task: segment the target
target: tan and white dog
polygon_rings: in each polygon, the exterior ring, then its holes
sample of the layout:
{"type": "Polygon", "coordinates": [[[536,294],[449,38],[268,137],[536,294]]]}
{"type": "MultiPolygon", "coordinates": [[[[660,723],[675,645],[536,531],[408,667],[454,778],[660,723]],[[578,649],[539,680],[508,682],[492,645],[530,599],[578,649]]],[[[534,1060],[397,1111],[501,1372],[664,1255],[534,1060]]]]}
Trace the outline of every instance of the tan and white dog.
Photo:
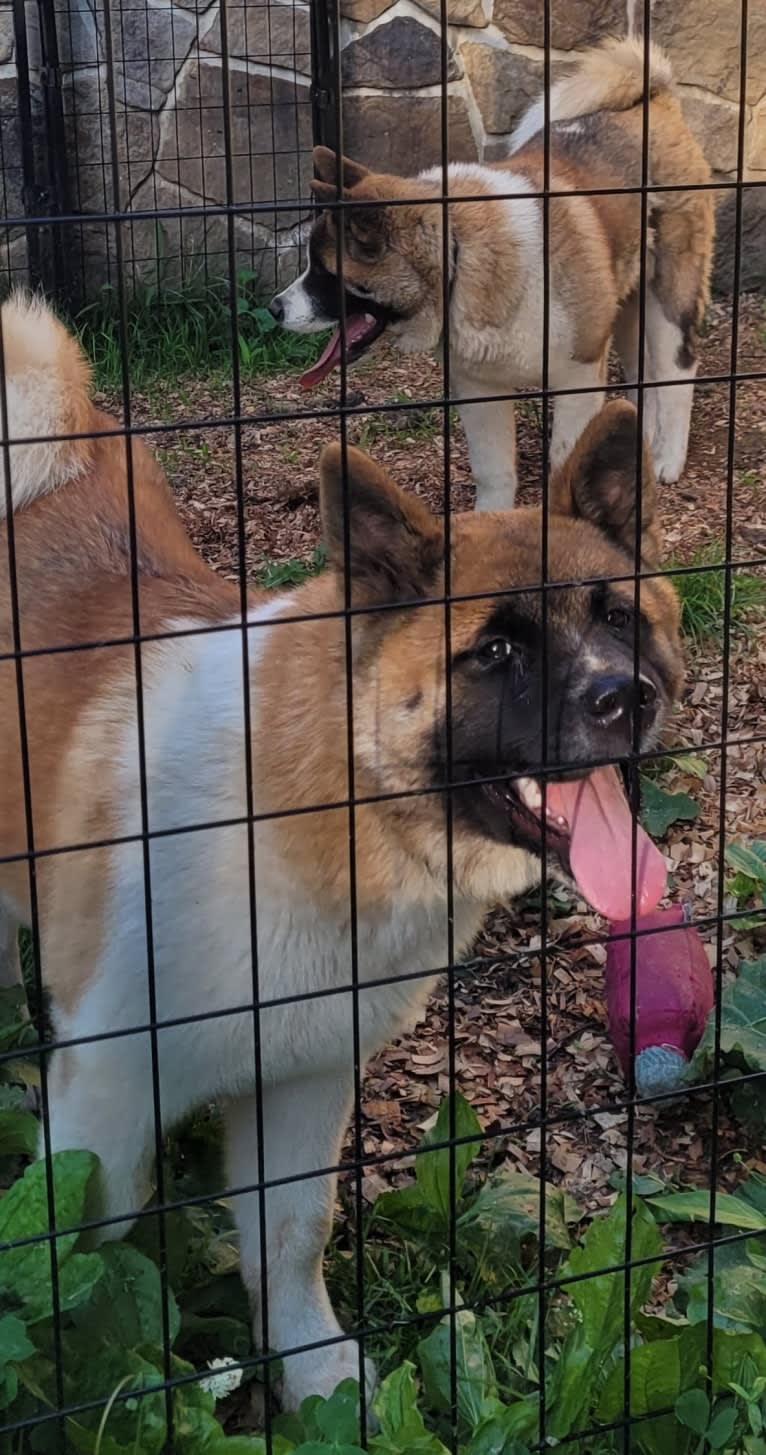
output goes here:
{"type": "MultiPolygon", "coordinates": [[[[638,358],[644,60],[640,41],[608,42],[580,58],[572,74],[554,83],[550,97],[550,189],[548,230],[550,266],[548,388],[592,390],[555,398],[551,464],[560,466],[587,423],[603,403],[610,340],[615,339],[627,381],[638,381],[638,358]]],[[[510,160],[492,165],[451,164],[448,169],[450,393],[459,401],[542,387],[544,319],[543,104],[538,100],[519,123],[510,160]]],[[[384,331],[404,351],[437,349],[443,334],[443,184],[440,166],[411,179],[373,173],[345,158],[341,169],[345,218],[343,254],[347,359],[353,363],[384,331]]],[[[669,387],[646,390],[644,426],[659,480],[676,481],[685,465],[697,357],[695,336],[707,302],[714,228],[711,191],[655,190],[648,195],[648,243],[644,379],[664,382],[669,387]]],[[[327,206],[312,230],[305,273],[272,300],[273,315],[286,329],[307,333],[336,324],[341,311],[338,265],[337,157],[325,148],[316,148],[314,194],[327,206]]],[[[666,57],[651,49],[648,186],[679,189],[710,181],[709,166],[683,120],[666,57]]],[[[514,404],[504,400],[460,406],[480,509],[511,507],[516,489],[514,404]]],[[[302,376],[307,387],[316,383],[341,361],[341,340],[337,330],[317,364],[302,376]]]]}
{"type": "MultiPolygon", "coordinates": [[[[346,631],[344,616],[344,474],[340,447],[329,446],[321,460],[321,504],[329,570],[287,595],[255,593],[243,627],[237,588],[204,565],[184,532],[159,464],[136,437],[131,444],[137,545],[148,854],[144,853],[125,438],[103,433],[99,438],[9,446],[31,802],[25,800],[5,520],[0,518],[0,968],[5,981],[17,974],[16,930],[31,919],[26,806],[33,821],[42,969],[59,1040],[50,1068],[52,1147],[88,1147],[101,1158],[107,1237],[123,1230],[150,1190],[154,1118],[145,892],[150,892],[160,1103],[165,1126],[214,1098],[225,1107],[230,1186],[241,1236],[242,1271],[259,1325],[260,1267],[253,947],[257,952],[264,1144],[269,1343],[274,1350],[305,1349],[285,1360],[284,1399],[291,1406],[357,1372],[358,1347],[340,1332],[321,1273],[341,1146],[352,1100],[354,1008],[349,846],[346,631]],[[247,771],[251,774],[257,930],[251,939],[247,771]],[[245,723],[246,690],[252,728],[249,762],[245,723]]],[[[606,406],[553,481],[548,550],[550,580],[569,583],[548,591],[546,656],[541,626],[541,516],[535,509],[453,518],[450,662],[445,662],[443,524],[358,450],[348,450],[348,543],[353,607],[353,746],[359,1039],[364,1059],[399,1033],[420,1010],[448,956],[445,675],[451,673],[455,946],[468,947],[489,904],[519,894],[539,879],[544,816],[551,862],[572,873],[595,906],[614,918],[630,911],[632,819],[615,767],[590,765],[626,755],[637,712],[642,745],[653,743],[678,692],[682,673],[676,595],[667,581],[649,577],[641,587],[640,678],[633,676],[633,568],[636,417],[628,402],[606,406]],[[548,700],[547,805],[542,812],[542,693],[548,700]]],[[[89,401],[88,370],[77,343],[41,304],[14,299],[1,310],[10,439],[116,429],[89,401]]],[[[664,861],[638,828],[637,903],[647,909],[664,892],[664,861]]],[[[642,550],[649,566],[659,550],[651,466],[646,460],[642,550]]]]}

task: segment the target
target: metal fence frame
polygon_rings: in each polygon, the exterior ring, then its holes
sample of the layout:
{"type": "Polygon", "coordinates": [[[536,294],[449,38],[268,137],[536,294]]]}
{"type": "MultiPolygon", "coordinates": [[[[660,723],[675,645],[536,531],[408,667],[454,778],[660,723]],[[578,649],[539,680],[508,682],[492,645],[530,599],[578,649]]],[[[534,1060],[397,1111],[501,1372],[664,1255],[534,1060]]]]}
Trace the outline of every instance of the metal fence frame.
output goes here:
{"type": "MultiPolygon", "coordinates": [[[[734,492],[737,385],[765,374],[737,372],[745,128],[748,0],[741,0],[740,104],[736,190],[736,254],[734,262],[730,371],[716,375],[701,376],[699,383],[728,383],[730,422],[726,479],[726,532],[724,562],[707,568],[695,566],[694,569],[724,570],[726,583],[723,658],[724,687],[719,741],[703,745],[721,752],[717,915],[697,922],[707,928],[716,927],[717,973],[717,1004],[716,1069],[710,1083],[689,1089],[690,1097],[713,1092],[713,1153],[709,1169],[709,1209],[711,1227],[715,1223],[718,1153],[719,1087],[720,1083],[720,1008],[722,987],[722,942],[726,924],[733,917],[724,908],[723,846],[725,840],[726,748],[741,740],[728,736],[732,573],[743,565],[763,563],[733,560],[734,492]]],[[[179,422],[151,427],[135,424],[131,410],[130,360],[125,329],[128,301],[123,268],[123,230],[136,220],[132,213],[107,212],[95,219],[114,231],[116,283],[120,303],[124,423],[112,432],[125,438],[130,504],[133,634],[120,640],[134,646],[142,792],[141,815],[151,1014],[147,1024],[111,1032],[118,1036],[144,1031],[151,1038],[155,1113],[159,1116],[158,1031],[169,1022],[159,1022],[153,988],[152,897],[149,846],[158,831],[152,831],[147,817],[145,746],[143,741],[141,643],[160,639],[152,634],[142,634],[139,578],[136,564],[136,516],[132,495],[132,458],[128,444],[133,433],[151,438],[169,429],[178,430],[179,422]]],[[[224,134],[226,139],[227,204],[202,210],[206,215],[225,217],[228,229],[228,265],[232,330],[232,409],[226,418],[183,420],[181,428],[202,429],[209,423],[225,424],[232,430],[236,489],[238,501],[243,672],[248,670],[248,630],[252,627],[247,621],[248,561],[245,535],[245,498],[243,485],[242,426],[256,422],[273,428],[275,417],[243,412],[237,347],[237,251],[233,220],[236,214],[279,210],[276,201],[264,205],[235,196],[231,166],[231,107],[228,89],[224,87],[224,134]]],[[[354,1046],[352,1047],[355,1070],[353,1137],[353,1155],[339,1169],[352,1175],[355,1199],[357,1326],[354,1332],[360,1347],[363,1433],[368,1412],[365,1409],[363,1365],[366,1344],[375,1331],[365,1314],[362,1173],[370,1165],[385,1163],[400,1152],[384,1156],[365,1154],[362,1137],[361,1065],[358,1018],[359,967],[355,932],[355,809],[370,800],[354,797],[353,673],[348,670],[348,800],[334,806],[348,810],[352,933],[349,986],[354,994],[354,1046]]],[[[450,593],[450,466],[452,437],[450,415],[448,206],[447,164],[450,150],[446,96],[448,83],[447,0],[441,0],[442,86],[441,163],[442,162],[442,195],[433,204],[443,209],[444,390],[435,399],[413,400],[410,405],[390,404],[377,409],[354,402],[344,361],[341,366],[340,403],[335,413],[344,456],[348,443],[348,421],[359,414],[402,410],[403,408],[435,407],[443,412],[445,565],[444,621],[448,660],[451,605],[459,598],[450,593]]],[[[23,219],[7,219],[6,229],[22,221],[30,242],[31,280],[62,289],[62,255],[69,235],[75,235],[82,215],[66,211],[65,164],[50,137],[51,178],[42,184],[28,154],[25,163],[27,214],[23,219]],[[54,238],[51,269],[41,263],[41,234],[54,238]]],[[[37,843],[26,731],[24,673],[26,659],[37,654],[23,648],[17,595],[16,559],[10,494],[10,451],[8,442],[8,404],[3,376],[0,403],[8,505],[8,556],[13,597],[13,649],[24,762],[28,869],[33,908],[33,949],[37,990],[42,1004],[45,977],[38,940],[35,863],[47,855],[64,851],[37,843]]],[[[315,138],[343,152],[339,0],[312,0],[312,27],[315,73],[312,100],[315,138]]],[[[542,1193],[546,1175],[546,1133],[552,1126],[588,1113],[574,1112],[548,1116],[546,1050],[548,1030],[545,1004],[547,1003],[548,908],[544,895],[541,910],[541,1115],[524,1127],[539,1127],[541,1132],[539,1254],[536,1294],[539,1308],[539,1368],[544,1369],[545,1320],[550,1298],[563,1286],[577,1281],[571,1276],[550,1278],[545,1265],[546,1206],[542,1193]]],[[[548,409],[556,393],[548,388],[549,199],[557,194],[550,187],[550,0],[541,0],[545,18],[545,181],[540,195],[544,218],[544,290],[543,387],[530,395],[539,399],[542,417],[543,560],[545,561],[541,589],[543,624],[546,622],[549,581],[547,571],[548,409]]],[[[241,821],[249,826],[251,942],[253,951],[252,1005],[231,1007],[230,1014],[252,1008],[256,1043],[256,1073],[259,1074],[259,1008],[290,1003],[295,997],[264,1001],[259,994],[256,942],[257,884],[255,874],[253,827],[263,817],[254,811],[252,779],[249,776],[241,821]]],[[[64,1414],[105,1405],[107,1400],[67,1406],[63,1395],[60,1311],[58,1306],[57,1239],[70,1230],[56,1227],[53,1184],[50,1178],[48,1212],[52,1231],[45,1236],[50,1245],[53,1286],[56,1353],[59,1369],[58,1409],[21,1423],[27,1431],[36,1424],[58,1421],[63,1432],[64,1414]]],[[[451,1317],[453,1448],[458,1449],[454,1411],[457,1409],[456,1315],[458,1310],[456,1287],[457,1231],[455,1213],[455,1150],[461,1143],[456,1133],[453,1101],[449,1136],[453,1217],[450,1225],[449,1298],[440,1314],[451,1317]]],[[[624,1275],[625,1416],[612,1427],[619,1432],[626,1452],[631,1448],[631,1426],[637,1422],[630,1414],[630,1271],[656,1259],[633,1259],[630,1220],[627,1221],[625,1259],[604,1271],[624,1275]]],[[[641,186],[626,189],[641,194],[642,250],[639,359],[644,357],[648,217],[648,104],[644,101],[643,164],[641,186]]],[[[448,1068],[451,1087],[456,1087],[456,1004],[455,1003],[455,973],[458,968],[452,935],[451,877],[447,885],[449,932],[448,963],[439,969],[447,976],[448,1068]]],[[[158,1217],[161,1247],[164,1249],[165,1217],[172,1209],[210,1200],[200,1197],[170,1203],[162,1188],[162,1131],[156,1120],[157,1206],[135,1210],[139,1218],[158,1217]]],[[[714,1321],[712,1297],[715,1249],[737,1242],[749,1232],[684,1244],[684,1251],[708,1250],[708,1284],[707,1346],[709,1365],[712,1360],[714,1321]]],[[[169,1436],[168,1449],[172,1450],[172,1388],[200,1375],[172,1375],[167,1307],[167,1266],[161,1259],[166,1322],[164,1328],[165,1383],[169,1436]]],[[[626,1111],[628,1118],[627,1198],[632,1197],[635,1113],[638,1104],[634,1084],[628,1085],[624,1099],[612,1108],[626,1111]]],[[[17,39],[22,98],[20,99],[20,118],[25,131],[29,116],[29,86],[24,84],[24,0],[16,0],[17,39]]],[[[347,663],[351,661],[351,623],[360,610],[386,610],[353,607],[350,592],[348,512],[346,538],[346,603],[340,615],[344,620],[347,663]]],[[[41,1039],[34,1050],[40,1065],[43,1123],[46,1128],[47,1153],[48,1088],[46,1066],[52,1042],[41,1039]]],[[[112,139],[111,169],[116,190],[119,167],[115,141],[115,89],[111,65],[106,68],[112,139]]],[[[643,571],[640,557],[640,496],[636,531],[635,573],[631,577],[638,606],[643,581],[664,573],[643,571]]],[[[259,1127],[259,1181],[251,1189],[221,1189],[219,1196],[271,1186],[264,1177],[262,1136],[259,1127]]],[[[548,1433],[544,1382],[541,1391],[538,1448],[545,1448],[548,1433]]],[[[242,1363],[260,1366],[267,1384],[274,1354],[258,1354],[242,1363]]],[[[221,46],[224,73],[228,62],[226,5],[221,6],[221,46]]],[[[452,793],[445,794],[448,861],[451,865],[452,793]]],[[[326,410],[288,410],[280,420],[324,417],[326,410]]],[[[344,203],[338,204],[339,225],[338,269],[342,280],[344,203]]],[[[47,27],[48,65],[55,70],[55,25],[47,27]]],[[[609,1427],[574,1432],[561,1443],[572,1445],[609,1427]]],[[[448,730],[448,787],[459,787],[460,777],[451,768],[451,731],[448,730]]],[[[643,0],[643,35],[648,38],[651,32],[651,0],[643,0]]],[[[103,11],[107,49],[112,48],[112,8],[103,11]]],[[[635,897],[635,820],[639,801],[637,800],[637,773],[633,773],[634,863],[633,888],[635,897]]],[[[635,929],[632,931],[632,1011],[635,1013],[635,929]]],[[[509,1291],[495,1302],[511,1301],[530,1292],[529,1287],[509,1291]]],[[[644,406],[643,364],[638,382],[638,411],[641,420],[644,406]]],[[[1,1248],[6,1254],[39,1239],[19,1239],[1,1248]]],[[[658,753],[641,754],[637,738],[634,741],[633,766],[658,753]]],[[[286,1180],[296,1183],[319,1174],[295,1168],[294,1176],[286,1180]]],[[[250,725],[247,693],[245,693],[245,734],[249,761],[250,725]]],[[[634,673],[637,682],[638,660],[638,616],[634,639],[634,673]]],[[[439,1314],[412,1315],[427,1328],[439,1314]]],[[[262,1249],[265,1249],[264,1199],[260,1203],[262,1249]]],[[[136,1391],[124,1389],[115,1396],[119,1401],[136,1397],[136,1391]]],[[[21,1054],[29,1059],[30,1049],[3,1053],[5,1061],[21,1054]]],[[[746,740],[753,745],[766,740],[766,730],[746,740]]],[[[51,651],[86,650],[88,645],[52,648],[51,651]]],[[[185,832],[204,832],[206,824],[187,826],[185,832]]],[[[174,215],[174,209],[160,209],[148,216],[174,215]]],[[[502,1131],[516,1134],[523,1128],[513,1123],[502,1131]]],[[[450,680],[446,673],[448,721],[449,722],[450,680]]],[[[645,83],[648,82],[649,54],[645,49],[645,83]]],[[[642,460],[639,452],[635,467],[640,481],[642,460]]],[[[221,1012],[200,1012],[199,1021],[221,1012]]],[[[104,1220],[93,1220],[85,1226],[96,1229],[104,1220]]],[[[14,1427],[0,1424],[0,1432],[10,1433],[14,1427]]],[[[543,847],[543,880],[546,872],[546,847],[543,847]]],[[[93,844],[67,846],[67,849],[96,847],[93,844]]],[[[271,1447],[270,1424],[266,1431],[267,1448],[271,1447]]],[[[709,183],[718,192],[727,184],[709,183]]],[[[264,1263],[264,1309],[267,1270],[264,1263]]],[[[221,630],[220,627],[200,628],[204,632],[221,630]]],[[[50,110],[55,122],[56,100],[50,110]]],[[[342,178],[338,176],[339,193],[342,192],[342,178]]],[[[652,1417],[669,1411],[654,1411],[652,1417]]]]}

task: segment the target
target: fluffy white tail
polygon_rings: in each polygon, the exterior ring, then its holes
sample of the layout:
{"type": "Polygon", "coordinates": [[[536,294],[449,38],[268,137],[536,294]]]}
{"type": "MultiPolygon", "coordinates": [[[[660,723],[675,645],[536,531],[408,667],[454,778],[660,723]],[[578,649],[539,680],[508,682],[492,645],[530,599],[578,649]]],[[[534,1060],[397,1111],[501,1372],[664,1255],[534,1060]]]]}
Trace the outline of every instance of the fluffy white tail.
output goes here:
{"type": "MultiPolygon", "coordinates": [[[[640,103],[644,94],[644,45],[640,39],[628,38],[608,42],[585,53],[571,73],[558,80],[551,88],[549,114],[551,122],[573,120],[598,111],[620,111],[627,110],[640,103]]],[[[650,44],[649,67],[649,99],[671,88],[673,79],[670,61],[659,48],[650,44]]],[[[516,151],[544,128],[544,105],[541,97],[529,107],[515,130],[511,150],[516,151]]]]}
{"type": "Polygon", "coordinates": [[[54,438],[87,430],[91,426],[90,369],[78,342],[39,297],[16,292],[7,299],[0,312],[7,412],[7,437],[4,432],[0,413],[0,520],[7,515],[6,452],[3,439],[35,441],[31,443],[9,444],[11,495],[14,512],[85,472],[92,458],[90,441],[54,438]]]}

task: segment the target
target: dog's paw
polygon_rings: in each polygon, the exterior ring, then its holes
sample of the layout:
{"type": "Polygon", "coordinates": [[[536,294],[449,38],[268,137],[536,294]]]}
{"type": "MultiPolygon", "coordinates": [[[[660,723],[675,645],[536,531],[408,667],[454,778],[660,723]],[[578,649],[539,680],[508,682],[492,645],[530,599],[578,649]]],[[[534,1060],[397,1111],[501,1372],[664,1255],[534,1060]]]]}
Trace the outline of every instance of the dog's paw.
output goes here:
{"type": "Polygon", "coordinates": [[[655,462],[655,475],[658,483],[673,484],[680,480],[684,470],[685,459],[672,458],[664,459],[660,457],[655,462]]]}
{"type": "Polygon", "coordinates": [[[650,449],[657,483],[674,484],[683,476],[686,462],[688,441],[686,432],[681,429],[657,429],[650,436],[646,431],[645,420],[645,433],[650,449]]]}
{"type": "MultiPolygon", "coordinates": [[[[349,1378],[360,1380],[359,1347],[354,1339],[330,1348],[315,1350],[285,1358],[279,1399],[284,1410],[296,1411],[307,1397],[317,1394],[328,1399],[340,1383],[349,1378]]],[[[377,1384],[377,1374],[373,1360],[365,1359],[365,1385],[368,1408],[377,1384]]]]}

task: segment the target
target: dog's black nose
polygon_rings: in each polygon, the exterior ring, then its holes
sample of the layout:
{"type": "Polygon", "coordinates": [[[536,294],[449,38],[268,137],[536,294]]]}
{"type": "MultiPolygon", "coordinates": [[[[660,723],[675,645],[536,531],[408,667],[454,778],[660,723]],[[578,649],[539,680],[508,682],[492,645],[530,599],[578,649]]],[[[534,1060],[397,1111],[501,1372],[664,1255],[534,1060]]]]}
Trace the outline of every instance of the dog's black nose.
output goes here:
{"type": "Polygon", "coordinates": [[[654,719],[657,695],[655,685],[645,676],[640,676],[636,685],[634,677],[615,673],[602,675],[594,679],[585,696],[586,708],[591,717],[604,727],[610,727],[629,720],[637,706],[640,713],[642,728],[654,719]]]}
{"type": "Polygon", "coordinates": [[[284,306],[279,295],[275,295],[268,306],[269,311],[274,319],[279,323],[283,322],[284,314],[284,306]]]}

